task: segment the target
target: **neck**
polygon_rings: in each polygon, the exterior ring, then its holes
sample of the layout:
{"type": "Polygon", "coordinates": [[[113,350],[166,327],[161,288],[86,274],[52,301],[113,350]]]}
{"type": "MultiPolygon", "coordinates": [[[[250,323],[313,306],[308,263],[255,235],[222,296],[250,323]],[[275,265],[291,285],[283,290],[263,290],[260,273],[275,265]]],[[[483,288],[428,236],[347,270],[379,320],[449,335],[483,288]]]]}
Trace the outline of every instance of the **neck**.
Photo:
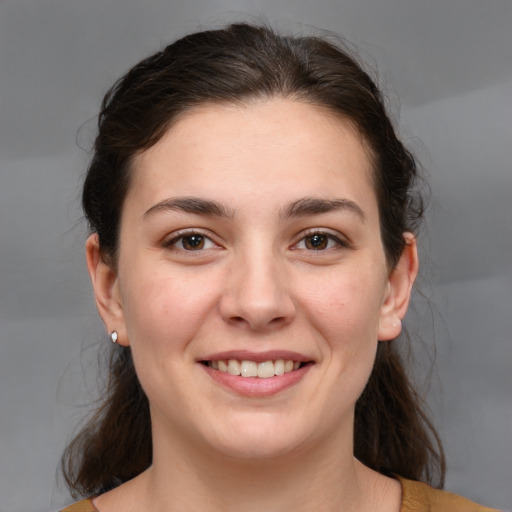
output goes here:
{"type": "Polygon", "coordinates": [[[282,512],[292,510],[299,512],[318,510],[325,512],[335,512],[398,511],[400,504],[400,484],[369,469],[352,456],[352,432],[336,432],[316,444],[279,457],[251,460],[237,459],[215,452],[188,440],[167,435],[163,432],[153,431],[153,464],[146,472],[94,501],[99,512],[147,512],[182,512],[194,510],[203,510],[209,512],[238,512],[241,508],[245,512],[282,512]]]}
{"type": "MultiPolygon", "coordinates": [[[[229,458],[222,454],[214,453],[192,443],[169,443],[169,437],[154,434],[155,445],[153,466],[143,475],[148,497],[148,510],[161,511],[199,510],[233,512],[242,509],[246,512],[266,510],[271,511],[293,510],[297,512],[316,510],[328,511],[343,510],[364,510],[363,503],[368,494],[364,490],[367,479],[361,477],[366,470],[352,455],[352,444],[335,439],[330,442],[324,439],[322,443],[285,456],[259,460],[246,460],[229,458]]],[[[347,438],[352,440],[352,431],[347,438]]]]}

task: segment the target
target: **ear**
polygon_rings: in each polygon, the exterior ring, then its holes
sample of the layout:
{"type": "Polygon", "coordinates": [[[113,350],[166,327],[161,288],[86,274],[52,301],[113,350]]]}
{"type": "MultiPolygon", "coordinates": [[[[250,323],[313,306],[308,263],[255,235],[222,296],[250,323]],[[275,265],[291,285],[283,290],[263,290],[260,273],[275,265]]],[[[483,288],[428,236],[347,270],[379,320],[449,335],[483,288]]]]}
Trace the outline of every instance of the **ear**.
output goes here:
{"type": "Polygon", "coordinates": [[[405,241],[405,246],[397,264],[388,277],[387,287],[381,310],[379,322],[378,337],[379,341],[387,341],[396,338],[400,333],[402,329],[402,320],[405,316],[409,303],[413,284],[418,273],[419,263],[416,240],[413,234],[408,232],[403,234],[405,241]]]}
{"type": "Polygon", "coordinates": [[[111,265],[105,258],[100,249],[98,235],[95,232],[88,237],[85,247],[87,267],[92,284],[98,311],[102,319],[109,334],[113,331],[117,331],[118,335],[118,343],[125,346],[129,344],[126,333],[123,308],[120,295],[118,277],[116,272],[111,265]]]}

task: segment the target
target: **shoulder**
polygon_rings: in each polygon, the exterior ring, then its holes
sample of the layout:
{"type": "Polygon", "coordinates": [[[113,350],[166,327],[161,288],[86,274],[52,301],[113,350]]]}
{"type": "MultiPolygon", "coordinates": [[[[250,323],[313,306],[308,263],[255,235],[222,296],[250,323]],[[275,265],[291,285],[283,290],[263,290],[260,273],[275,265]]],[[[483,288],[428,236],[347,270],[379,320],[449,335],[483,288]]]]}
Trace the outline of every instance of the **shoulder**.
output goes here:
{"type": "Polygon", "coordinates": [[[92,499],[86,499],[81,501],[67,507],[61,510],[60,512],[97,512],[93,504],[92,499]]]}
{"type": "Polygon", "coordinates": [[[488,508],[477,504],[461,496],[434,488],[424,483],[405,479],[401,477],[397,477],[402,486],[402,503],[400,512],[498,512],[493,509],[488,508]]]}

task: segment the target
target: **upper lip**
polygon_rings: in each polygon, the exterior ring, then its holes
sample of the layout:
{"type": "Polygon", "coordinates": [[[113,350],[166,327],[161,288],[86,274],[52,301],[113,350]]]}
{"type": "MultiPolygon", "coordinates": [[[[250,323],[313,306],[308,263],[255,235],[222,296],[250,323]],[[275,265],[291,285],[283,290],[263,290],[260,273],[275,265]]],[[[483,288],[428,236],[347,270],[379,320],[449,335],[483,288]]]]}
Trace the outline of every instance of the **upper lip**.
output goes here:
{"type": "Polygon", "coordinates": [[[247,350],[229,350],[210,354],[198,360],[203,361],[236,360],[240,361],[244,360],[258,362],[262,362],[278,360],[291,360],[301,362],[308,362],[312,361],[312,358],[296,352],[285,350],[272,350],[261,352],[255,352],[247,350]]]}

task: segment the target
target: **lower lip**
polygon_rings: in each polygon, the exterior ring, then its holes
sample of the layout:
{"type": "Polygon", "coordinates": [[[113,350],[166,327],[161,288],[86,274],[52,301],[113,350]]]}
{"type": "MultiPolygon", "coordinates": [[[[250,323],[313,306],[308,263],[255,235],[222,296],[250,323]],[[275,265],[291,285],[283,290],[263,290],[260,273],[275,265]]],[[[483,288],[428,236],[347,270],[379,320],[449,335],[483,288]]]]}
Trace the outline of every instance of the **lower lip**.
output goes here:
{"type": "Polygon", "coordinates": [[[286,373],[282,375],[266,378],[248,377],[244,377],[232,375],[226,372],[219,371],[205,365],[200,364],[211,378],[240,395],[256,397],[261,397],[274,395],[298,383],[307,373],[311,369],[313,365],[309,364],[291,372],[286,373]]]}

